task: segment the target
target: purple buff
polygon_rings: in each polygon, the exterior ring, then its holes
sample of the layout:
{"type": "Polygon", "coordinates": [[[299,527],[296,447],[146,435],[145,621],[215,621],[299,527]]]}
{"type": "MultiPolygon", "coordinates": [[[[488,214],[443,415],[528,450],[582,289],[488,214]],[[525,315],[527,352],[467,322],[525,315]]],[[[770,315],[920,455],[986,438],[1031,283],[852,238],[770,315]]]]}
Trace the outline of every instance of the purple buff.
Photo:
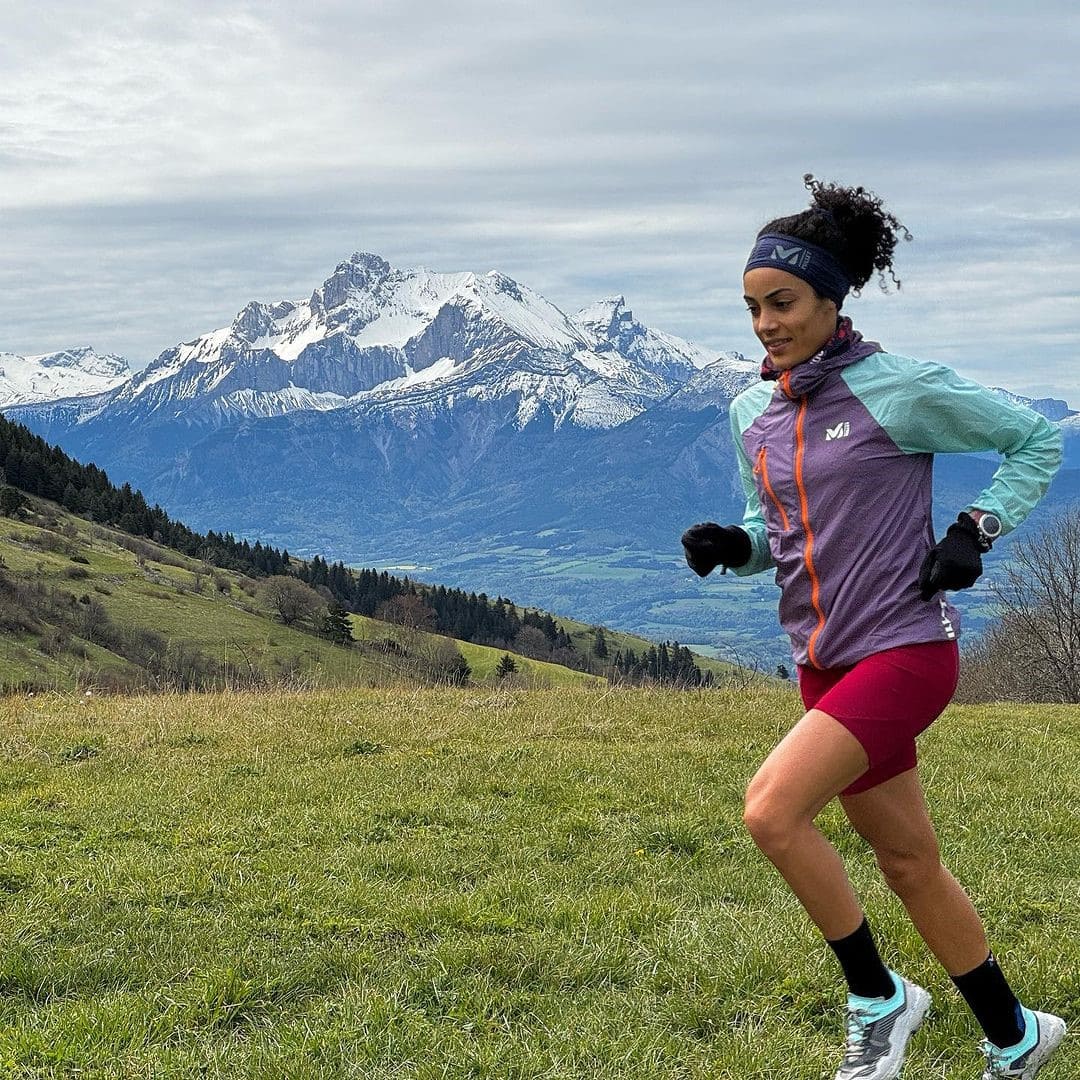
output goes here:
{"type": "Polygon", "coordinates": [[[840,307],[851,285],[850,279],[837,259],[827,250],[804,240],[776,233],[767,233],[758,238],[745,266],[744,272],[761,267],[769,267],[786,271],[806,281],[821,295],[834,301],[840,307]]]}

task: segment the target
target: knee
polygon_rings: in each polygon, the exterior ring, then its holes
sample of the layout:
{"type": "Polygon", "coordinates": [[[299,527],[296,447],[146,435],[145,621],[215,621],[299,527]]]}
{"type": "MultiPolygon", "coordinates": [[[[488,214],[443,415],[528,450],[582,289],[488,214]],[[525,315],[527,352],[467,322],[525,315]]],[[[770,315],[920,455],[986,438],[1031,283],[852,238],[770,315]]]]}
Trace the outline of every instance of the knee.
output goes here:
{"type": "Polygon", "coordinates": [[[799,822],[786,805],[783,799],[779,797],[765,785],[754,781],[747,790],[744,802],[743,821],[756,845],[766,854],[781,853],[790,845],[799,822]]]}
{"type": "Polygon", "coordinates": [[[936,846],[910,850],[896,849],[878,849],[875,853],[878,865],[885,880],[891,890],[901,898],[919,893],[936,882],[943,870],[938,850],[936,846]]]}

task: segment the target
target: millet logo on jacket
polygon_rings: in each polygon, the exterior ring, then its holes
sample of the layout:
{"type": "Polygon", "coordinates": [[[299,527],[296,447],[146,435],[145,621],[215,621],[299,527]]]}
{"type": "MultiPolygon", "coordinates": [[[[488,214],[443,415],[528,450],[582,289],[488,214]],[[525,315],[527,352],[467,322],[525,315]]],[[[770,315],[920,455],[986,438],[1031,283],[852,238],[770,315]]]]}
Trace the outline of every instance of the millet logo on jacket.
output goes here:
{"type": "Polygon", "coordinates": [[[848,437],[850,434],[850,422],[844,422],[840,423],[833,427],[826,427],[825,437],[826,441],[831,441],[837,439],[848,437]]]}

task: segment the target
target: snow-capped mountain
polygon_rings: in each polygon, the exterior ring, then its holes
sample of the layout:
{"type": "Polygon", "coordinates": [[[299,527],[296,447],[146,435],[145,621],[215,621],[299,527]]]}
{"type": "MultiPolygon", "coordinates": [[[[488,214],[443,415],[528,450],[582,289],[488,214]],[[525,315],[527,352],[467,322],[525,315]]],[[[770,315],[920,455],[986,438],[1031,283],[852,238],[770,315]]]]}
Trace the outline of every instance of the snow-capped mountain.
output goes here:
{"type": "Polygon", "coordinates": [[[1058,422],[1080,417],[1080,413],[1070,408],[1069,403],[1061,399],[1051,398],[1033,399],[1019,395],[1000,387],[991,387],[992,391],[1008,401],[1025,406],[1052,421],[1058,422]]]}
{"type": "Polygon", "coordinates": [[[747,362],[739,353],[729,353],[694,374],[667,399],[666,405],[671,408],[683,408],[696,411],[709,406],[727,408],[733,398],[742,390],[760,378],[760,364],[747,362]]]}
{"type": "MultiPolygon", "coordinates": [[[[356,253],[304,299],[249,303],[229,325],[164,351],[147,369],[97,394],[3,407],[6,413],[81,461],[96,463],[117,483],[127,482],[194,529],[226,530],[307,555],[318,553],[357,565],[420,564],[433,579],[464,588],[503,592],[519,602],[607,624],[703,641],[719,632],[706,593],[733,586],[689,580],[677,538],[694,520],[739,521],[745,504],[727,417],[731,399],[759,376],[759,366],[736,353],[715,354],[638,322],[622,296],[601,300],[571,315],[506,275],[395,269],[376,255],[356,253]]],[[[996,462],[947,454],[934,475],[944,521],[988,482],[996,462]]],[[[1024,400],[1055,421],[1065,435],[1066,462],[1046,504],[1080,498],[1080,417],[1061,402],[1024,400]]],[[[777,635],[771,585],[748,582],[738,624],[769,642],[777,635]]]]}
{"type": "Polygon", "coordinates": [[[95,395],[114,389],[131,377],[131,371],[125,359],[112,354],[98,354],[90,345],[39,355],[24,356],[0,351],[0,407],[95,395]]]}
{"type": "MultiPolygon", "coordinates": [[[[230,325],[169,349],[109,396],[79,410],[82,420],[119,414],[216,426],[242,419],[347,408],[362,415],[453,410],[456,401],[514,400],[518,428],[545,411],[559,425],[604,429],[626,422],[718,358],[683,340],[648,328],[636,321],[622,297],[599,302],[570,317],[538,293],[500,273],[437,273],[424,269],[395,269],[377,255],[357,252],[304,300],[248,303],[230,325]]],[[[741,359],[728,356],[722,362],[736,371],[741,359]]]]}
{"type": "Polygon", "coordinates": [[[1065,468],[1074,468],[1080,465],[1080,412],[1071,408],[1068,402],[1055,398],[1046,398],[1034,399],[1020,395],[999,387],[992,387],[993,392],[1013,403],[1025,406],[1056,423],[1063,437],[1064,453],[1063,464],[1065,468]]]}

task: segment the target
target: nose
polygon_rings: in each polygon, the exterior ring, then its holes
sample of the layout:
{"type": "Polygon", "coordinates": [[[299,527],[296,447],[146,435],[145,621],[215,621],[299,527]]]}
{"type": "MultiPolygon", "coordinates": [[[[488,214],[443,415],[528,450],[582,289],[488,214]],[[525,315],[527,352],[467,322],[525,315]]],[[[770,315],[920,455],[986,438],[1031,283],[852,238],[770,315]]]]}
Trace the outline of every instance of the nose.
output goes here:
{"type": "Polygon", "coordinates": [[[775,313],[763,310],[758,313],[754,320],[754,330],[758,337],[765,337],[775,330],[778,325],[775,313]]]}

